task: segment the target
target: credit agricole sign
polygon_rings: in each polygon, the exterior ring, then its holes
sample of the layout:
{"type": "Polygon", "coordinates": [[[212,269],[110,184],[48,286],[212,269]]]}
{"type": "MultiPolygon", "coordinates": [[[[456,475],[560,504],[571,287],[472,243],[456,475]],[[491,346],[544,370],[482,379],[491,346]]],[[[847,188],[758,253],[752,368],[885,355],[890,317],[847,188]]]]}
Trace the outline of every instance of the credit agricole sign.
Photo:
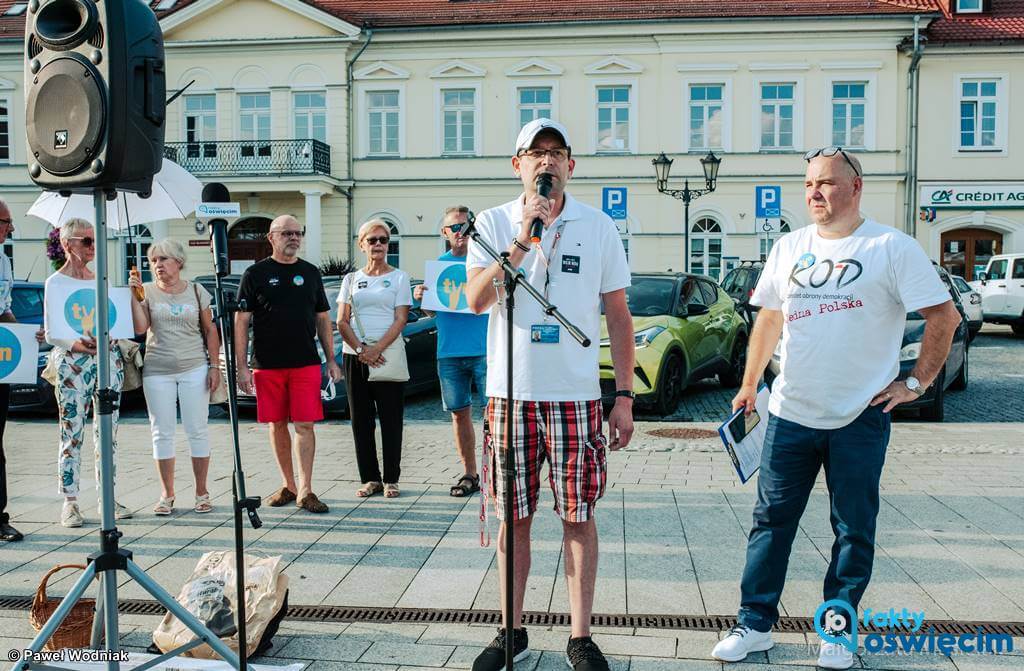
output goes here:
{"type": "Polygon", "coordinates": [[[966,184],[952,185],[933,185],[921,186],[920,199],[920,207],[985,209],[998,208],[1017,208],[1024,209],[1024,183],[1013,183],[1011,184],[989,185],[966,184]]]}

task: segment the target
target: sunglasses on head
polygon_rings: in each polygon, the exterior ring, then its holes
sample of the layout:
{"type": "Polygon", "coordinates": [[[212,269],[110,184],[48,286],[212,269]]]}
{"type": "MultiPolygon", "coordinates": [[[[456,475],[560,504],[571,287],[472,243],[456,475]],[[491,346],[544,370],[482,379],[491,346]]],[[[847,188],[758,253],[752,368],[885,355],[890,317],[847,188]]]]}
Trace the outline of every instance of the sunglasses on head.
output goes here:
{"type": "Polygon", "coordinates": [[[79,240],[84,247],[92,247],[95,238],[88,236],[83,237],[79,236],[73,236],[68,238],[70,240],[79,240]]]}
{"type": "Polygon", "coordinates": [[[370,245],[381,244],[388,244],[389,240],[389,237],[383,236],[377,237],[369,237],[365,238],[365,242],[370,245]]]}
{"type": "Polygon", "coordinates": [[[836,146],[829,146],[822,148],[809,151],[804,156],[805,161],[809,162],[816,157],[820,155],[826,157],[832,157],[840,153],[859,178],[861,176],[860,172],[852,161],[842,147],[836,146]]]}

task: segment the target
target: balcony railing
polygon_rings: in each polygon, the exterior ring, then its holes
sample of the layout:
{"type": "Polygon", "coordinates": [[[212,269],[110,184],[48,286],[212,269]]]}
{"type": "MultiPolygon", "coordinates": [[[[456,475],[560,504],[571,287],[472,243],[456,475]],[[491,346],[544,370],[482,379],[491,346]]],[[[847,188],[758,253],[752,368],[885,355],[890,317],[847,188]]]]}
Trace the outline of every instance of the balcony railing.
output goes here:
{"type": "Polygon", "coordinates": [[[176,162],[191,173],[198,175],[293,175],[316,174],[329,175],[331,170],[331,149],[329,145],[314,139],[242,141],[167,142],[164,146],[165,157],[176,162]]]}

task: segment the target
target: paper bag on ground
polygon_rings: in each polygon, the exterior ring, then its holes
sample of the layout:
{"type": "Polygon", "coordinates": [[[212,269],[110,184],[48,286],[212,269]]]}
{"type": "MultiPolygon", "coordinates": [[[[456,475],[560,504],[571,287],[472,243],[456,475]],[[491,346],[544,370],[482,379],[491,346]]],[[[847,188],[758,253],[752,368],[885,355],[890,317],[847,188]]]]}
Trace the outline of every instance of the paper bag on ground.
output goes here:
{"type": "MultiPolygon", "coordinates": [[[[238,652],[238,636],[235,617],[236,599],[235,557],[233,551],[213,551],[203,555],[192,574],[179,593],[177,601],[233,650],[238,652]]],[[[247,656],[254,653],[268,625],[285,603],[289,579],[282,571],[281,557],[259,557],[246,554],[245,558],[246,586],[245,592],[247,656]]],[[[166,653],[195,639],[195,635],[171,613],[167,613],[153,634],[154,644],[166,653]]],[[[187,656],[208,659],[219,658],[208,645],[204,644],[183,653],[187,656]]]]}

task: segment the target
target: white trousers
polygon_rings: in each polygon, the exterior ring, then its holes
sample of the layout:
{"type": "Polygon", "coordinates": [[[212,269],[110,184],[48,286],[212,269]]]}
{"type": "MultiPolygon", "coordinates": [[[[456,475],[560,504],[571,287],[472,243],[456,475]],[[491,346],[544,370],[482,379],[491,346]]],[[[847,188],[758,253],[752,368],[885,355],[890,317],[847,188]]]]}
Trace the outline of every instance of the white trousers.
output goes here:
{"type": "Polygon", "coordinates": [[[208,434],[209,391],[206,387],[208,366],[206,364],[183,373],[170,375],[149,375],[143,377],[143,388],[147,404],[151,427],[154,459],[161,460],[173,458],[175,454],[174,440],[177,422],[177,408],[180,404],[182,423],[189,441],[191,457],[210,457],[208,434]]]}

